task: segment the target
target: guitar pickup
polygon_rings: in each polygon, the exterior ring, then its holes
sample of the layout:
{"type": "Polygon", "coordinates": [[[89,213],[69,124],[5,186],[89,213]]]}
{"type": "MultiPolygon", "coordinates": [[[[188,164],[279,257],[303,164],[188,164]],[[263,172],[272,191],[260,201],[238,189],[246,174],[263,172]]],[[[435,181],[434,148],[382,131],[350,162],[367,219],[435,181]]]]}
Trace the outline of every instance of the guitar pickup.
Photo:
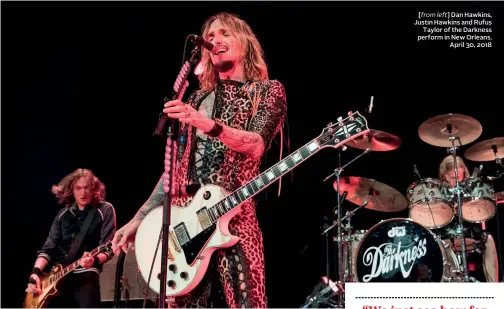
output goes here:
{"type": "Polygon", "coordinates": [[[198,219],[199,222],[202,228],[205,229],[212,225],[212,221],[208,213],[208,211],[206,207],[203,207],[196,212],[198,219]]]}

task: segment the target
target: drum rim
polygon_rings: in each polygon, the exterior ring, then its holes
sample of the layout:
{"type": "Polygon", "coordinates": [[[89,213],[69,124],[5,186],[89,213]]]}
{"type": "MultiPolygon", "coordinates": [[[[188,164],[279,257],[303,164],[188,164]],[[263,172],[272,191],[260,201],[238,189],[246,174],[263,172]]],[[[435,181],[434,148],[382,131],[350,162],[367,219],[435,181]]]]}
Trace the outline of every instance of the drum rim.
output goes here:
{"type": "MultiPolygon", "coordinates": [[[[353,257],[352,258],[354,262],[353,270],[352,271],[355,278],[356,282],[361,282],[358,276],[357,271],[357,266],[355,262],[357,261],[357,256],[363,243],[363,241],[368,235],[370,233],[380,225],[386,223],[394,221],[409,221],[419,226],[427,231],[433,237],[435,242],[438,244],[441,254],[444,259],[443,251],[442,247],[439,241],[443,242],[444,240],[437,236],[429,229],[418,223],[414,221],[410,218],[395,217],[380,221],[380,222],[372,226],[364,235],[358,245],[353,257]]],[[[442,282],[444,274],[443,273],[439,282],[442,282]]],[[[443,259],[443,265],[444,261],[443,259]]],[[[444,269],[444,264],[443,268],[444,269]]]]}
{"type": "Polygon", "coordinates": [[[418,186],[420,184],[425,182],[423,181],[430,181],[434,180],[434,182],[437,182],[444,186],[446,186],[446,183],[441,180],[437,178],[429,177],[425,178],[423,178],[419,181],[416,181],[410,184],[407,189],[407,192],[414,187],[418,186]]]}
{"type": "MultiPolygon", "coordinates": [[[[479,176],[471,176],[466,178],[461,181],[458,182],[461,183],[465,183],[470,181],[471,180],[477,179],[482,180],[480,181],[486,184],[489,184],[489,186],[491,182],[489,181],[484,181],[483,178],[485,177],[479,176]]],[[[492,187],[494,186],[492,185],[491,185],[492,187]]]]}
{"type": "Polygon", "coordinates": [[[447,205],[451,207],[450,208],[454,209],[454,204],[457,204],[452,201],[453,200],[447,200],[442,198],[434,197],[436,198],[426,199],[425,197],[421,200],[416,201],[413,203],[409,202],[409,209],[411,209],[414,207],[419,205],[419,203],[424,202],[434,202],[432,201],[438,202],[442,202],[447,205]]]}

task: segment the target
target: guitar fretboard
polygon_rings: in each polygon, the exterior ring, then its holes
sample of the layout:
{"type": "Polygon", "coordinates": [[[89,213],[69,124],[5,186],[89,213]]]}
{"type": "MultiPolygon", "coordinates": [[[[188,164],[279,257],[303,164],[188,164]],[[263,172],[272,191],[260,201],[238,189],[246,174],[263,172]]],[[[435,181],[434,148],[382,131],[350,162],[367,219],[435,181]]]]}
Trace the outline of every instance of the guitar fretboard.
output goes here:
{"type": "Polygon", "coordinates": [[[311,141],[290,155],[280,161],[243,186],[239,188],[216,204],[207,209],[209,216],[213,224],[221,217],[248,199],[254,196],[274,182],[282,177],[295,167],[320,150],[319,140],[324,137],[322,136],[311,141]]]}
{"type": "MultiPolygon", "coordinates": [[[[56,273],[53,277],[53,281],[58,280],[60,279],[80,266],[79,263],[81,259],[78,260],[63,268],[60,272],[56,273]]],[[[104,251],[108,248],[110,248],[111,244],[112,243],[108,242],[102,245],[101,245],[94,249],[90,252],[90,256],[93,257],[99,253],[104,251]]]]}

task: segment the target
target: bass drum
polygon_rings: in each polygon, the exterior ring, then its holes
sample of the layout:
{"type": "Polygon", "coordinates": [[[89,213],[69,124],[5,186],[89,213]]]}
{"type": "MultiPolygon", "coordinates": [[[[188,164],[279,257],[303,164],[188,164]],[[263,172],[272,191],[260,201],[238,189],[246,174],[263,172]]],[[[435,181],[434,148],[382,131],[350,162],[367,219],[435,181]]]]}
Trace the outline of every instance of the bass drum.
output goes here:
{"type": "Polygon", "coordinates": [[[355,270],[354,278],[359,282],[441,282],[460,281],[459,262],[455,254],[443,240],[436,238],[430,230],[415,222],[411,219],[393,218],[381,222],[372,227],[363,237],[359,244],[354,260],[355,270]]]}

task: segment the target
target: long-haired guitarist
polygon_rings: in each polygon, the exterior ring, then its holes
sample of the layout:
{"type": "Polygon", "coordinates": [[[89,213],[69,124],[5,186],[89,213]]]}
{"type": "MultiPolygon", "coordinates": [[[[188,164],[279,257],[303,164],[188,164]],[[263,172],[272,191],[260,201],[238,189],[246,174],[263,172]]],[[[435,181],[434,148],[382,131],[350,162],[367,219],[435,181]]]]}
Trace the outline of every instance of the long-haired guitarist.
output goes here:
{"type": "MultiPolygon", "coordinates": [[[[237,16],[229,13],[220,13],[207,19],[202,28],[202,37],[217,46],[215,54],[202,49],[200,88],[188,98],[188,105],[180,101],[169,101],[162,112],[181,121],[181,136],[177,151],[177,158],[172,205],[186,206],[191,200],[190,192],[185,191],[190,184],[216,184],[230,191],[235,190],[259,174],[263,156],[277,133],[281,131],[287,112],[286,94],[283,86],[278,80],[270,80],[261,45],[248,24],[237,16]]],[[[264,308],[268,306],[265,291],[265,273],[262,234],[258,224],[254,201],[250,199],[242,204],[242,211],[229,222],[230,233],[241,238],[235,246],[215,252],[216,264],[210,265],[208,269],[217,269],[224,289],[226,301],[229,307],[264,308]]],[[[150,210],[163,205],[164,191],[161,177],[155,190],[133,219],[116,233],[112,245],[115,250],[127,250],[128,244],[132,241],[140,223],[150,210]]],[[[177,307],[209,307],[210,284],[207,276],[191,293],[178,297],[169,305],[177,307]]]]}
{"type": "Polygon", "coordinates": [[[86,234],[82,239],[81,245],[75,254],[75,261],[82,257],[79,268],[74,269],[73,273],[66,276],[61,286],[57,286],[60,294],[48,301],[49,307],[86,308],[99,308],[101,300],[100,296],[99,275],[102,269],[102,265],[112,257],[112,253],[99,253],[93,257],[88,257],[88,253],[100,245],[112,239],[116,229],[116,217],[113,205],[105,201],[105,186],[93,172],[87,169],[78,169],[65,177],[56,185],[52,186],[52,193],[59,199],[59,203],[66,205],[58,213],[54,219],[47,238],[42,247],[38,252],[38,256],[31,274],[26,292],[31,293],[41,293],[40,278],[43,270],[53,265],[64,263],[76,237],[83,225],[91,208],[96,208],[92,217],[86,234]]]}
{"type": "MultiPolygon", "coordinates": [[[[469,252],[475,251],[476,249],[482,253],[482,264],[483,276],[486,282],[498,282],[499,278],[499,267],[496,246],[492,235],[487,232],[482,230],[481,224],[478,223],[464,222],[465,232],[470,234],[466,236],[466,247],[469,252]]],[[[457,156],[455,162],[452,155],[448,155],[442,160],[439,166],[439,176],[440,180],[448,184],[450,188],[454,188],[456,184],[455,168],[457,168],[458,180],[459,184],[471,177],[469,170],[463,159],[457,156]]],[[[456,228],[457,220],[453,220],[443,231],[453,237],[456,235],[456,228]]],[[[459,239],[454,239],[454,247],[456,251],[461,251],[461,243],[459,239]]]]}

